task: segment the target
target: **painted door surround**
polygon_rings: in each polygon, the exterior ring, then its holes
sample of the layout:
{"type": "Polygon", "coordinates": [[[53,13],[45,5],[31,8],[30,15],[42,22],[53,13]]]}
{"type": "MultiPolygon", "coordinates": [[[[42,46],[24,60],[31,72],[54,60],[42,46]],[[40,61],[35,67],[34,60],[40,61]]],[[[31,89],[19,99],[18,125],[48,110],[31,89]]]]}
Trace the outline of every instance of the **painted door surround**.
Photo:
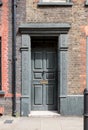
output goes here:
{"type": "Polygon", "coordinates": [[[66,97],[67,95],[67,54],[68,46],[67,42],[68,38],[68,34],[67,34],[70,28],[70,25],[66,23],[51,23],[53,24],[49,23],[35,23],[33,24],[24,24],[19,27],[19,30],[22,35],[22,47],[20,49],[22,53],[22,87],[21,85],[22,89],[21,104],[21,116],[28,116],[31,110],[31,36],[58,36],[58,48],[57,46],[58,54],[58,81],[60,81],[60,84],[58,86],[58,94],[57,99],[58,109],[58,113],[60,113],[60,103],[61,99],[66,97]]]}

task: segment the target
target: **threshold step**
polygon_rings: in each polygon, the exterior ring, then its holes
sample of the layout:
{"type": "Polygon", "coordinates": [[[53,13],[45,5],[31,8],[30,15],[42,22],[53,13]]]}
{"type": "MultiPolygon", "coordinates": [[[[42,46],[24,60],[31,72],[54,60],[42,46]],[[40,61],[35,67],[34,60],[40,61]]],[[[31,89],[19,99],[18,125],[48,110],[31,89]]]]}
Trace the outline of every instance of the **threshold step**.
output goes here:
{"type": "Polygon", "coordinates": [[[47,117],[60,116],[60,113],[59,115],[57,111],[31,111],[31,114],[30,112],[29,116],[34,117],[47,117]]]}

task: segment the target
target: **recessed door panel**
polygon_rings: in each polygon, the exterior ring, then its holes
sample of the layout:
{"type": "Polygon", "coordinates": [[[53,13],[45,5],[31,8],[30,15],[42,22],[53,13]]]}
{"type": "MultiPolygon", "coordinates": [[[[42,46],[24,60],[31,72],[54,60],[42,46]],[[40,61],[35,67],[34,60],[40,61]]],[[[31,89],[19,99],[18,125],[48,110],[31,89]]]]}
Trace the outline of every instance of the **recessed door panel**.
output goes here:
{"type": "Polygon", "coordinates": [[[54,85],[48,85],[50,84],[46,85],[46,104],[49,105],[54,105],[54,85]]]}
{"type": "Polygon", "coordinates": [[[49,69],[54,69],[55,65],[54,67],[55,63],[55,53],[53,52],[47,51],[46,54],[46,68],[49,69]]]}
{"type": "Polygon", "coordinates": [[[55,78],[55,73],[53,72],[46,72],[46,79],[49,80],[54,80],[55,78]]]}
{"type": "Polygon", "coordinates": [[[37,79],[42,79],[42,72],[34,72],[34,77],[32,78],[37,79]]]}
{"type": "Polygon", "coordinates": [[[34,105],[42,105],[42,94],[43,90],[41,89],[43,89],[42,85],[34,85],[34,105]]]}
{"type": "Polygon", "coordinates": [[[42,64],[43,66],[42,60],[42,56],[43,56],[42,52],[34,52],[34,69],[42,69],[42,64]]]}

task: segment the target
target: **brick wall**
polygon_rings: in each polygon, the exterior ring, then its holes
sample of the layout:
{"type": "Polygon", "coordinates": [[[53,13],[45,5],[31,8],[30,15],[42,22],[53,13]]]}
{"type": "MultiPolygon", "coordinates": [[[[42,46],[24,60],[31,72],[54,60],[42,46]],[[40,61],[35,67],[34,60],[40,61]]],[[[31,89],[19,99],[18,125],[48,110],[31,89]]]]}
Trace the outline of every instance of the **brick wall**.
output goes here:
{"type": "Polygon", "coordinates": [[[68,7],[50,6],[39,7],[37,6],[38,0],[26,0],[26,22],[29,23],[54,23],[67,23],[71,24],[71,28],[69,32],[69,38],[68,43],[69,47],[68,52],[68,94],[83,94],[84,89],[86,86],[86,37],[88,34],[88,7],[85,7],[85,0],[73,0],[73,5],[72,7],[68,7]]]}
{"type": "MultiPolygon", "coordinates": [[[[0,20],[0,34],[2,46],[2,90],[5,91],[5,96],[8,92],[8,88],[9,84],[8,79],[8,29],[9,31],[8,24],[9,24],[8,19],[8,14],[9,16],[8,11],[8,0],[2,0],[3,4],[4,5],[0,7],[0,17],[1,15],[0,20]]],[[[5,105],[4,100],[4,96],[0,96],[0,114],[3,114],[4,112],[4,103],[5,105]]]]}
{"type": "MultiPolygon", "coordinates": [[[[83,94],[83,91],[86,86],[86,36],[88,36],[88,7],[84,7],[84,0],[74,0],[73,2],[73,6],[71,7],[64,7],[52,6],[39,7],[37,6],[38,0],[17,0],[17,17],[16,15],[17,23],[17,36],[16,53],[17,57],[16,66],[16,74],[17,82],[16,80],[17,92],[17,110],[20,114],[20,110],[21,82],[21,54],[19,50],[21,46],[21,36],[19,33],[18,26],[23,23],[63,23],[65,22],[71,24],[71,30],[70,28],[69,32],[68,47],[69,45],[68,52],[68,94],[83,94]]],[[[2,7],[0,7],[1,20],[0,21],[0,28],[2,28],[0,31],[0,36],[2,36],[2,45],[3,43],[2,50],[2,58],[3,56],[2,65],[3,65],[2,72],[3,72],[2,77],[2,85],[3,91],[4,89],[6,93],[5,96],[5,101],[4,105],[6,115],[7,114],[11,114],[12,110],[12,96],[13,98],[12,91],[12,23],[11,4],[12,0],[9,0],[9,4],[7,0],[3,1],[4,3],[2,7]]],[[[4,111],[1,107],[0,110],[4,111]]]]}
{"type": "MultiPolygon", "coordinates": [[[[21,37],[19,33],[18,28],[20,24],[25,22],[26,12],[26,1],[24,0],[21,1],[17,0],[17,8],[16,12],[17,10],[16,21],[17,21],[16,24],[17,24],[16,27],[17,25],[16,32],[17,30],[16,34],[17,32],[16,47],[16,59],[17,57],[16,64],[16,103],[17,115],[21,114],[20,113],[20,105],[21,89],[21,55],[20,51],[21,43],[21,37]]],[[[12,39],[12,0],[9,0],[8,6],[9,8],[9,17],[8,15],[9,23],[9,28],[8,32],[9,30],[8,43],[9,43],[8,46],[8,65],[9,63],[8,70],[8,77],[9,81],[8,92],[5,96],[6,101],[5,108],[6,108],[5,110],[5,114],[12,114],[12,108],[13,104],[12,97],[13,97],[12,90],[12,86],[13,88],[12,83],[12,44],[13,46],[12,39]],[[8,109],[7,107],[8,105],[8,109]]]]}
{"type": "MultiPolygon", "coordinates": [[[[0,113],[9,114],[11,115],[12,113],[12,108],[13,104],[12,97],[13,97],[12,90],[12,86],[13,88],[12,83],[12,43],[13,45],[12,40],[12,0],[2,0],[3,4],[0,8],[0,29],[1,27],[0,32],[0,37],[2,37],[2,90],[5,91],[5,95],[1,96],[0,97],[0,113]]],[[[20,40],[21,42],[21,37],[17,36],[17,66],[16,65],[17,69],[17,80],[16,84],[17,88],[17,95],[16,93],[17,99],[17,110],[19,114],[20,112],[20,99],[21,93],[20,95],[21,87],[21,62],[20,58],[21,60],[21,55],[19,49],[21,45],[19,42],[20,40]]],[[[17,11],[18,12],[20,13],[17,13],[17,17],[16,17],[18,22],[17,23],[17,27],[19,24],[20,23],[24,21],[24,16],[25,10],[24,12],[21,16],[21,14],[24,9],[22,9],[25,8],[26,9],[24,5],[26,5],[25,2],[26,1],[19,2],[21,1],[17,1],[17,6],[18,4],[17,11]],[[23,8],[21,7],[23,6],[23,8]]],[[[18,27],[17,29],[17,34],[18,32],[18,27]]]]}
{"type": "Polygon", "coordinates": [[[2,28],[1,26],[2,32],[2,88],[6,93],[8,90],[8,28],[9,30],[8,26],[8,22],[9,24],[8,19],[8,14],[9,16],[8,11],[8,0],[5,0],[2,7],[2,19],[1,17],[2,25],[1,24],[2,28]]]}

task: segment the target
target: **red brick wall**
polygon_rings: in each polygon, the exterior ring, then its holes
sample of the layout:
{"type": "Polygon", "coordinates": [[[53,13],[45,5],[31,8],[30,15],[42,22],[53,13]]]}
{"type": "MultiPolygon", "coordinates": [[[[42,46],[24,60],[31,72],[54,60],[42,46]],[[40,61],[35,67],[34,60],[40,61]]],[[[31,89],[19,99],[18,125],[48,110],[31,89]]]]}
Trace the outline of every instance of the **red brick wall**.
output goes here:
{"type": "Polygon", "coordinates": [[[2,26],[1,24],[2,28],[1,26],[2,41],[2,88],[6,93],[8,89],[8,28],[9,30],[8,25],[8,14],[9,16],[8,11],[8,0],[3,0],[2,12],[2,16],[1,20],[2,26]]]}
{"type": "MultiPolygon", "coordinates": [[[[0,8],[0,16],[1,14],[0,23],[0,34],[2,46],[2,90],[6,92],[4,93],[7,94],[8,90],[8,28],[9,30],[8,26],[9,22],[8,21],[8,14],[9,16],[8,11],[8,0],[2,0],[3,4],[0,8]]],[[[4,103],[0,103],[0,114],[3,114],[4,112],[4,103]]],[[[2,96],[0,96],[0,98],[2,101],[3,102],[4,101],[2,96]]]]}

